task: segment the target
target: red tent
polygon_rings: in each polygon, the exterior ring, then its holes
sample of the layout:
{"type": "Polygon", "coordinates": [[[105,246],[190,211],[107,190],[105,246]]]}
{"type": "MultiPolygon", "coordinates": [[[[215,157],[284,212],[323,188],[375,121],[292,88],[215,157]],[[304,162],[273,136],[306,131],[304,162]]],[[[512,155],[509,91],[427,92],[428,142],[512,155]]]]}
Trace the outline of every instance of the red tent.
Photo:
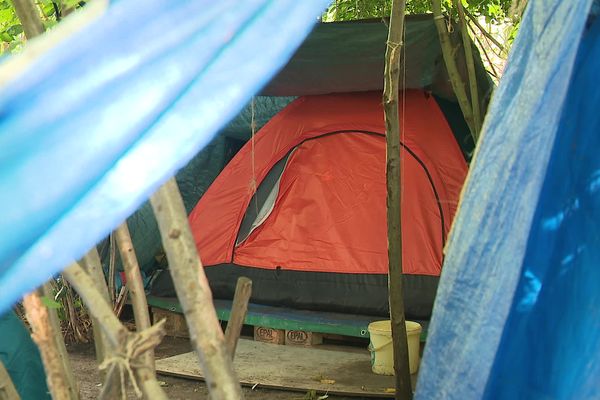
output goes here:
{"type": "MultiPolygon", "coordinates": [[[[232,295],[236,275],[249,275],[254,281],[253,301],[324,310],[385,314],[387,310],[387,240],[386,229],[385,132],[380,93],[371,92],[300,97],[272,118],[232,160],[206,192],[190,215],[190,222],[203,263],[217,297],[232,295]]],[[[423,92],[414,90],[401,95],[402,171],[403,270],[405,274],[406,307],[409,317],[426,318],[430,313],[443,259],[443,249],[467,171],[467,165],[453,134],[434,98],[423,92]]]]}

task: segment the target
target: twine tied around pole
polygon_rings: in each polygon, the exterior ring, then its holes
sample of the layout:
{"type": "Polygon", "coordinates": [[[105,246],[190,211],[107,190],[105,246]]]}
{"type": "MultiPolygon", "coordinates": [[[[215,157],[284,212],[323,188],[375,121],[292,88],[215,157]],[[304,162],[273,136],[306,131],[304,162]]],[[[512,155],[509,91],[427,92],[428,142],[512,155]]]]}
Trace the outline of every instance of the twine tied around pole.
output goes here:
{"type": "Polygon", "coordinates": [[[163,319],[149,328],[138,333],[131,333],[127,336],[123,351],[116,352],[102,362],[99,367],[100,370],[108,370],[107,376],[113,376],[116,371],[120,376],[122,398],[126,399],[126,389],[125,376],[128,376],[137,397],[141,398],[143,394],[134,371],[137,369],[147,367],[144,363],[139,361],[139,357],[147,351],[157,346],[161,341],[165,334],[164,325],[167,319],[163,319]]]}

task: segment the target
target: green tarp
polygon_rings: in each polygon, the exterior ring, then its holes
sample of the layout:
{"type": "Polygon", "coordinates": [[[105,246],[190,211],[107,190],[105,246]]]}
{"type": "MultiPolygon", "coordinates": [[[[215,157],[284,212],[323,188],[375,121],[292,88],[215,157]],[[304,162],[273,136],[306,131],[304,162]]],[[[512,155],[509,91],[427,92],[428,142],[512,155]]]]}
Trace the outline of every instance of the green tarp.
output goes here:
{"type": "Polygon", "coordinates": [[[16,315],[12,311],[0,316],[0,331],[2,335],[2,340],[0,340],[0,359],[7,370],[22,400],[40,400],[51,399],[46,383],[46,379],[40,355],[36,346],[33,342],[28,331],[20,319],[16,315]]]}
{"type": "MultiPolygon", "coordinates": [[[[286,66],[262,91],[262,95],[279,96],[294,96],[343,92],[383,90],[384,60],[388,30],[387,21],[377,20],[325,23],[317,25],[313,31],[286,66]]],[[[400,87],[426,89],[441,97],[448,99],[455,99],[445,66],[437,31],[431,14],[407,16],[405,26],[405,41],[401,61],[401,82],[400,87]]],[[[484,106],[487,102],[493,87],[481,61],[478,51],[473,45],[478,83],[484,106]]],[[[455,52],[460,73],[465,77],[464,56],[460,32],[456,29],[451,32],[450,38],[455,52]]]]}

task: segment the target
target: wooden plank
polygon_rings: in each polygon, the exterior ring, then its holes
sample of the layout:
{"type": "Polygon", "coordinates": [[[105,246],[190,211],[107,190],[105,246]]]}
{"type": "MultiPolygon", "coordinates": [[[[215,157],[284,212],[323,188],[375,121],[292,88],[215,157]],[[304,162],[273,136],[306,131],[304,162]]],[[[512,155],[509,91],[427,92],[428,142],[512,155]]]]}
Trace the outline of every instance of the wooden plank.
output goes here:
{"type": "MultiPolygon", "coordinates": [[[[389,390],[394,387],[394,376],[377,375],[371,372],[370,355],[366,349],[343,347],[318,347],[274,346],[270,344],[241,339],[238,344],[234,366],[241,383],[247,386],[254,386],[303,392],[314,390],[318,392],[350,396],[393,397],[394,393],[389,390]]],[[[203,380],[203,375],[193,352],[156,361],[157,373],[203,380]]],[[[412,376],[414,386],[417,376],[412,376]]]]}

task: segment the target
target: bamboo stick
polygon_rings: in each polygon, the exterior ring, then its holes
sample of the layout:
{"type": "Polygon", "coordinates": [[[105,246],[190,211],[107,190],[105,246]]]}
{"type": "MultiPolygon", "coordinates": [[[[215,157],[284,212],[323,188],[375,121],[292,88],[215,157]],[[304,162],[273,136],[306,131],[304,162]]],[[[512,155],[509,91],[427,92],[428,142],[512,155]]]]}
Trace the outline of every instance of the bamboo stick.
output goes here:
{"type": "Polygon", "coordinates": [[[434,21],[437,29],[443,56],[450,80],[465,120],[468,126],[476,144],[478,139],[474,126],[472,109],[467,96],[465,88],[465,84],[458,70],[448,31],[446,27],[444,16],[442,15],[441,0],[432,0],[432,9],[434,17],[434,21]]]}
{"type": "Polygon", "coordinates": [[[32,330],[32,338],[38,347],[42,358],[47,379],[48,387],[52,395],[53,399],[70,399],[70,393],[67,380],[64,374],[63,365],[54,335],[57,334],[52,329],[47,310],[43,304],[38,293],[34,291],[23,298],[23,305],[26,312],[26,316],[32,330]]]}
{"type": "Polygon", "coordinates": [[[198,355],[212,400],[242,399],[242,392],[225,345],[224,337],[215,310],[209,285],[202,266],[188,222],[183,202],[176,182],[173,177],[163,185],[151,198],[151,203],[157,219],[163,243],[170,266],[170,271],[176,291],[187,321],[192,344],[198,355]]]}
{"type": "Polygon", "coordinates": [[[0,360],[0,399],[5,400],[20,400],[20,397],[8,372],[0,360]]]}
{"type": "Polygon", "coordinates": [[[12,0],[15,8],[16,13],[22,25],[27,39],[31,39],[44,33],[45,29],[39,14],[39,10],[32,0],[12,0]]]}
{"type": "MultiPolygon", "coordinates": [[[[125,271],[127,282],[126,282],[133,306],[134,316],[137,330],[139,331],[150,328],[151,324],[145,292],[138,261],[135,252],[129,230],[126,222],[124,222],[114,232],[116,241],[121,257],[125,271]]],[[[152,349],[145,353],[142,360],[145,367],[139,371],[144,375],[151,374],[153,377],[155,373],[154,352],[152,349]]]]}
{"type": "Polygon", "coordinates": [[[395,399],[412,400],[412,391],[409,366],[407,337],[405,320],[402,281],[402,241],[401,218],[401,153],[399,115],[399,62],[403,43],[405,4],[405,0],[393,0],[385,60],[383,101],[384,105],[386,130],[386,169],[387,191],[387,221],[389,272],[388,278],[389,284],[389,296],[394,358],[395,384],[396,388],[395,399]]]}
{"type": "Polygon", "coordinates": [[[461,33],[465,55],[470,90],[471,102],[471,106],[473,114],[473,121],[476,139],[479,137],[482,124],[477,81],[475,70],[474,59],[472,48],[472,43],[469,36],[467,24],[465,20],[464,11],[462,3],[462,0],[455,0],[456,6],[458,11],[460,26],[461,24],[461,33]]]}
{"type": "Polygon", "coordinates": [[[236,347],[247,312],[249,300],[252,292],[252,282],[249,278],[241,277],[237,281],[235,293],[233,298],[232,307],[229,320],[225,332],[225,340],[226,346],[230,354],[232,360],[234,359],[236,347]]]}

